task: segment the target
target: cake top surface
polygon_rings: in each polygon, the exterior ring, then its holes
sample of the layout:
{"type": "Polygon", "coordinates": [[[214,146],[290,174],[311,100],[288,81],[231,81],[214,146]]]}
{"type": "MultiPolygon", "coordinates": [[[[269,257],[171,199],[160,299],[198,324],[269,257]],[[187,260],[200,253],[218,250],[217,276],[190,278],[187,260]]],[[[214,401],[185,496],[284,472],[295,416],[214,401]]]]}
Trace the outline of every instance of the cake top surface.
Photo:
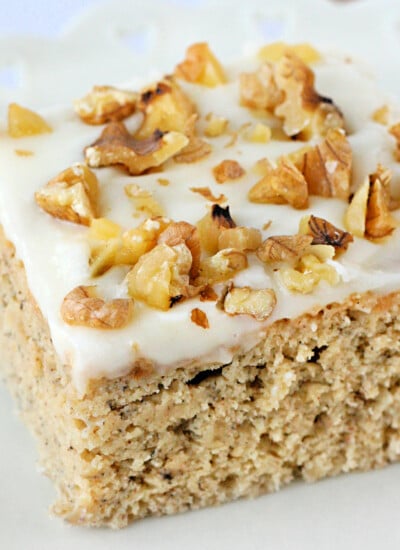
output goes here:
{"type": "Polygon", "coordinates": [[[205,43],[191,46],[172,74],[138,90],[97,86],[73,106],[38,115],[15,104],[10,105],[8,130],[0,136],[0,221],[25,267],[30,289],[49,325],[55,347],[62,360],[72,366],[75,383],[82,392],[89,379],[127,374],[139,360],[149,375],[196,362],[229,362],[236,351],[249,349],[261,339],[267,325],[278,319],[291,317],[365,290],[388,291],[399,286],[398,211],[400,193],[399,128],[396,108],[366,72],[348,59],[323,56],[309,45],[272,45],[230,67],[222,66],[205,43]]]}

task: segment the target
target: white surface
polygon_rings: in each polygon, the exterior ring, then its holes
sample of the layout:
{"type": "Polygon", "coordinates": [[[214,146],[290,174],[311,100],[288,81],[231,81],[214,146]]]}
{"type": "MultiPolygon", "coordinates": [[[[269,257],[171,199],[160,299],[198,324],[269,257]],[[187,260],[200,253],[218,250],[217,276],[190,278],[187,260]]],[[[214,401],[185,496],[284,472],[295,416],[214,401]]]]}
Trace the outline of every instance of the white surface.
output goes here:
{"type": "MultiPolygon", "coordinates": [[[[36,2],[36,13],[31,7],[33,2],[6,3],[2,0],[4,14],[0,28],[15,32],[31,32],[37,37],[14,40],[0,38],[0,68],[17,68],[24,75],[19,89],[10,89],[11,77],[0,91],[0,101],[25,100],[33,105],[60,102],[74,97],[94,82],[126,80],[144,68],[143,57],[133,55],[127,41],[121,43],[118,37],[131,34],[135,27],[141,31],[133,41],[136,51],[151,43],[149,58],[160,60],[163,67],[169,67],[176,58],[176,51],[197,38],[210,38],[223,56],[237,54],[241,42],[261,42],[264,34],[274,38],[280,34],[292,41],[303,39],[314,41],[324,47],[336,47],[367,58],[376,69],[386,88],[398,93],[400,77],[397,58],[399,43],[399,2],[395,0],[368,0],[337,9],[323,0],[229,1],[209,2],[213,9],[198,15],[180,9],[179,20],[183,31],[176,32],[176,15],[167,2],[148,2],[119,0],[100,8],[96,19],[88,16],[59,40],[53,41],[61,24],[58,12],[48,7],[59,3],[36,2]],[[158,31],[147,36],[140,25],[147,20],[164,22],[151,27],[158,31]],[[22,25],[17,27],[14,16],[19,9],[24,15],[22,25]],[[43,38],[46,28],[52,41],[43,38]],[[77,73],[77,59],[84,70],[77,73]],[[176,38],[167,41],[167,31],[176,38]]],[[[399,504],[400,465],[382,471],[363,475],[350,475],[312,485],[297,484],[275,495],[176,517],[144,521],[121,532],[72,528],[57,520],[48,520],[47,509],[53,498],[53,491],[48,481],[34,472],[35,452],[25,429],[11,412],[13,405],[2,387],[0,393],[0,440],[3,444],[0,459],[0,548],[12,550],[43,550],[127,548],[174,550],[220,549],[224,550],[255,549],[285,550],[376,549],[394,550],[400,548],[399,504]]],[[[79,4],[75,1],[60,3],[61,13],[65,15],[79,4]]]]}

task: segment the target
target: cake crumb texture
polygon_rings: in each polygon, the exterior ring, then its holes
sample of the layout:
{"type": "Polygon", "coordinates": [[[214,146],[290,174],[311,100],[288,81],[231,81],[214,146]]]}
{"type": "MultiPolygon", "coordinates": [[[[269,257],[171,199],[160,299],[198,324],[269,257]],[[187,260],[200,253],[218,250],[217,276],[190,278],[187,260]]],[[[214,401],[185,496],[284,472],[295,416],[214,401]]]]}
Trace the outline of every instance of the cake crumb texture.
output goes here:
{"type": "Polygon", "coordinates": [[[236,354],[231,363],[199,365],[174,371],[167,375],[137,380],[138,367],[129,375],[112,380],[102,379],[91,383],[84,397],[79,396],[71,380],[69,365],[61,365],[55,354],[46,322],[30,294],[23,265],[15,256],[14,248],[1,233],[0,341],[2,374],[16,399],[23,418],[36,436],[42,466],[58,488],[58,498],[54,508],[56,514],[75,524],[119,528],[144,516],[170,514],[274,491],[298,478],[311,481],[349,471],[377,468],[398,459],[400,452],[400,323],[399,319],[400,291],[387,295],[361,294],[292,320],[278,321],[267,327],[264,340],[246,354],[236,354]]]}

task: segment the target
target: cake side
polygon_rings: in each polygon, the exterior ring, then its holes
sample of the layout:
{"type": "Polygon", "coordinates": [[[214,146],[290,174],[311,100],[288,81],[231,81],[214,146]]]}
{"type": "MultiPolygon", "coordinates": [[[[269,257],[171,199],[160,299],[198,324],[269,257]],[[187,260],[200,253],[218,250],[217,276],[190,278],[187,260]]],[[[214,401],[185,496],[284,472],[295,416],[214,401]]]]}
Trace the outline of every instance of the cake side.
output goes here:
{"type": "Polygon", "coordinates": [[[4,352],[1,367],[8,386],[16,398],[24,419],[37,438],[42,465],[57,487],[59,496],[54,509],[57,514],[76,524],[119,527],[144,516],[169,514],[273,491],[297,478],[312,480],[353,470],[368,470],[398,459],[400,451],[398,420],[400,416],[400,292],[385,295],[361,294],[293,320],[278,320],[267,329],[263,341],[246,354],[236,354],[231,364],[179,369],[169,375],[137,383],[138,370],[130,376],[93,381],[85,397],[80,397],[72,383],[68,367],[60,363],[54,352],[46,323],[30,295],[23,266],[16,258],[12,245],[1,236],[1,347],[4,352]]]}

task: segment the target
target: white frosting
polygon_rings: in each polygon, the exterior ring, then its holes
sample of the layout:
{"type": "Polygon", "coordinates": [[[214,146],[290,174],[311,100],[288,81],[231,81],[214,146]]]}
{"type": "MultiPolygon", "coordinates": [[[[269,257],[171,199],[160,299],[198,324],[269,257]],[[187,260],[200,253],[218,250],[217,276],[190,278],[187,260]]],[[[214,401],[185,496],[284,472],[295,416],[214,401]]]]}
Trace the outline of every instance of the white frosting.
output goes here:
{"type": "MultiPolygon", "coordinates": [[[[99,136],[101,128],[82,124],[71,108],[46,113],[46,119],[54,129],[54,133],[29,138],[11,139],[2,132],[0,153],[0,221],[24,263],[30,288],[49,325],[55,348],[62,361],[72,364],[75,384],[82,392],[88,379],[104,376],[114,377],[128,372],[137,356],[148,358],[163,372],[197,358],[221,362],[230,362],[234,348],[248,349],[260,339],[267,323],[280,318],[296,316],[313,307],[341,299],[353,292],[370,290],[385,291],[400,287],[400,252],[398,231],[382,245],[357,239],[335,265],[343,280],[334,288],[323,283],[310,295],[293,294],[283,286],[277,273],[252,259],[248,269],[236,276],[236,284],[259,288],[274,288],[277,296],[277,306],[269,322],[261,323],[247,316],[229,316],[217,309],[214,302],[199,303],[196,299],[177,304],[167,312],[160,312],[136,301],[133,320],[125,329],[110,331],[68,326],[61,319],[60,306],[65,295],[77,285],[94,283],[89,274],[87,228],[54,219],[40,210],[34,200],[34,192],[63,169],[82,159],[82,150],[99,136]],[[200,307],[208,316],[210,328],[205,330],[190,321],[190,312],[195,307],[200,307]],[[15,148],[34,151],[34,156],[22,157],[15,155],[15,148]]],[[[135,210],[123,191],[126,183],[135,183],[152,191],[170,218],[195,223],[206,213],[208,204],[203,197],[190,191],[190,187],[209,187],[216,194],[227,195],[232,215],[237,224],[261,228],[270,219],[273,225],[262,236],[297,233],[300,218],[309,213],[318,215],[343,228],[344,201],[311,197],[309,210],[299,211],[285,205],[257,205],[247,201],[247,192],[259,178],[252,169],[256,161],[265,156],[272,160],[301,146],[298,142],[273,141],[267,144],[248,143],[240,137],[234,147],[225,147],[230,138],[226,135],[210,140],[214,152],[200,163],[186,164],[167,163],[164,173],[132,177],[119,169],[107,168],[96,171],[101,187],[101,214],[129,229],[142,220],[133,216],[135,210]],[[240,181],[218,185],[213,178],[212,168],[224,159],[237,159],[247,171],[240,181]],[[163,187],[156,182],[159,177],[169,178],[170,185],[163,187]]],[[[380,161],[394,172],[393,193],[400,196],[400,165],[393,160],[394,139],[389,136],[387,128],[371,121],[371,113],[388,100],[371,79],[349,63],[330,60],[315,66],[318,92],[334,99],[345,115],[354,156],[353,184],[356,188],[380,161]]],[[[239,106],[238,69],[229,72],[232,83],[212,89],[186,84],[184,88],[196,104],[202,117],[210,112],[228,118],[233,131],[252,119],[250,112],[239,106]]],[[[115,268],[96,281],[102,294],[109,298],[127,296],[123,281],[127,268],[115,268]]],[[[127,122],[131,130],[141,122],[137,114],[127,122]]],[[[251,68],[253,62],[247,62],[244,67],[251,68]]]]}

